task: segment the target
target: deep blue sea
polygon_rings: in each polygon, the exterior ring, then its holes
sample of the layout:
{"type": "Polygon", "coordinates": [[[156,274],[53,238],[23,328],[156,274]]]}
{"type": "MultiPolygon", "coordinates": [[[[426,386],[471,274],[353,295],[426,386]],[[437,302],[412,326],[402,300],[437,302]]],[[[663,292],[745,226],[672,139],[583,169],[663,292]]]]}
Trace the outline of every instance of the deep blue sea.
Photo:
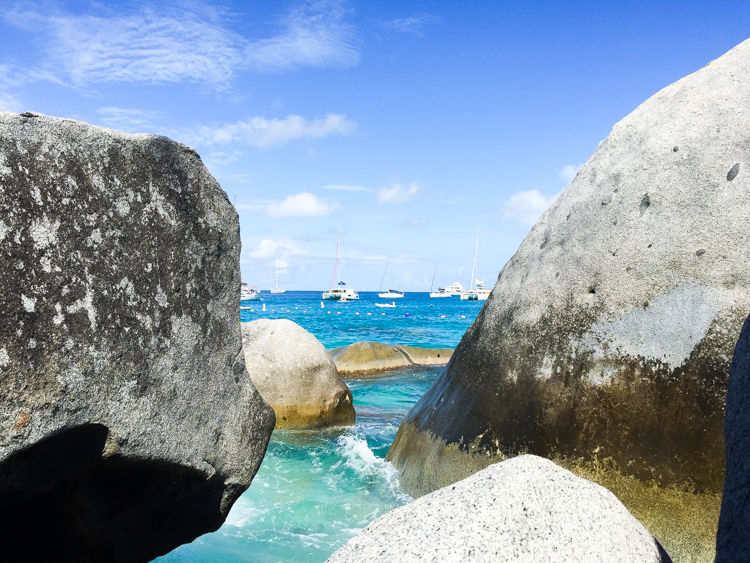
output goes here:
{"type": "MultiPolygon", "coordinates": [[[[321,562],[371,521],[388,511],[409,502],[411,498],[400,490],[397,472],[384,458],[401,422],[409,410],[430,386],[442,368],[432,367],[395,372],[387,377],[346,381],[353,395],[357,421],[352,429],[322,432],[275,431],[262,464],[251,486],[234,505],[225,524],[216,532],[205,535],[156,560],[161,563],[321,562]]],[[[476,317],[483,303],[461,301],[458,297],[430,299],[427,293],[407,293],[403,299],[395,300],[396,309],[383,309],[373,306],[377,302],[386,302],[374,293],[360,292],[360,301],[344,303],[328,302],[321,308],[321,292],[289,292],[280,295],[262,292],[262,301],[244,303],[253,310],[241,310],[241,320],[245,322],[261,318],[288,318],[309,330],[329,349],[364,340],[424,347],[455,347],[463,334],[476,317]]]]}

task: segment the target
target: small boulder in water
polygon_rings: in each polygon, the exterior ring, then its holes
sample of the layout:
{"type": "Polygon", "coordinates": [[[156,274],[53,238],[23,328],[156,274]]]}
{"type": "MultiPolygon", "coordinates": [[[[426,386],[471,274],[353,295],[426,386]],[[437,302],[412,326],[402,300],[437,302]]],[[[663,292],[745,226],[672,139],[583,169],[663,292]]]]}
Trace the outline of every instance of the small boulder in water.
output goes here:
{"type": "Polygon", "coordinates": [[[248,371],[256,388],[276,412],[276,428],[319,428],[329,426],[352,426],[355,421],[355,412],[350,391],[341,378],[325,347],[310,333],[295,323],[286,319],[274,320],[262,319],[242,324],[243,350],[248,371]]]}
{"type": "Polygon", "coordinates": [[[612,563],[666,563],[671,559],[644,526],[635,519],[610,491],[575,475],[550,461],[533,455],[524,455],[491,466],[453,485],[445,487],[384,515],[370,524],[329,558],[328,563],[410,562],[423,561],[458,562],[542,562],[591,563],[605,561],[612,563]]]}
{"type": "Polygon", "coordinates": [[[391,370],[414,365],[442,365],[448,363],[453,352],[451,348],[443,349],[422,348],[384,344],[376,342],[357,342],[350,345],[332,350],[331,355],[340,373],[350,377],[371,376],[391,370]]]}

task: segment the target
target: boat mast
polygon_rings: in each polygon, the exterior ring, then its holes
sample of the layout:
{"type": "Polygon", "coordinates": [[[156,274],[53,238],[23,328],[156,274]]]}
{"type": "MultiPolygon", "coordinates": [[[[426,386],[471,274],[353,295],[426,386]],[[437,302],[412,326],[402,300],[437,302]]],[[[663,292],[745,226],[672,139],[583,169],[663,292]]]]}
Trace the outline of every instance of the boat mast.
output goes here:
{"type": "Polygon", "coordinates": [[[337,246],[334,265],[334,271],[331,291],[336,288],[337,269],[339,260],[339,251],[341,240],[341,224],[338,237],[337,246]]]}
{"type": "Polygon", "coordinates": [[[434,281],[436,276],[436,272],[439,261],[439,255],[438,255],[432,281],[430,292],[432,293],[434,286],[434,281]]]}
{"type": "MultiPolygon", "coordinates": [[[[381,280],[381,284],[379,290],[377,291],[382,291],[382,287],[386,274],[388,270],[388,267],[391,255],[389,253],[388,258],[388,259],[385,270],[384,271],[383,279],[381,280]]],[[[389,286],[390,284],[390,279],[389,281],[389,286]]]]}
{"type": "Polygon", "coordinates": [[[477,238],[475,252],[474,260],[473,264],[472,273],[469,290],[471,291],[474,281],[476,266],[478,253],[479,235],[479,227],[478,229],[477,238]]]}
{"type": "Polygon", "coordinates": [[[278,251],[277,253],[275,267],[275,288],[278,289],[278,251]]]}

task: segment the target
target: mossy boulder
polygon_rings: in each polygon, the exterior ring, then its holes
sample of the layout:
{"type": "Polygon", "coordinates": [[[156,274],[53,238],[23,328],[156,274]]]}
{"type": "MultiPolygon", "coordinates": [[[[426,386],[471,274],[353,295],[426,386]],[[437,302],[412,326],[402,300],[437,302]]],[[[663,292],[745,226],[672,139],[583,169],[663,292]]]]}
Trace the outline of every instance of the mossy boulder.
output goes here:
{"type": "MultiPolygon", "coordinates": [[[[705,67],[657,93],[618,123],[552,207],[543,215],[502,270],[489,299],[461,341],[448,367],[405,419],[386,457],[400,470],[402,486],[410,493],[420,495],[455,481],[496,460],[524,453],[541,455],[595,474],[600,468],[660,489],[717,498],[724,482],[724,405],[732,352],[750,303],[750,111],[750,40],[705,67]]],[[[676,523],[680,514],[664,514],[676,523]]],[[[670,552],[668,541],[653,530],[670,552]]]]}
{"type": "Polygon", "coordinates": [[[341,378],[325,347],[310,333],[295,323],[286,319],[274,320],[262,319],[242,324],[243,348],[246,366],[252,380],[261,395],[272,407],[276,415],[276,428],[291,428],[308,429],[332,426],[352,426],[355,422],[355,411],[350,390],[341,378]]]}

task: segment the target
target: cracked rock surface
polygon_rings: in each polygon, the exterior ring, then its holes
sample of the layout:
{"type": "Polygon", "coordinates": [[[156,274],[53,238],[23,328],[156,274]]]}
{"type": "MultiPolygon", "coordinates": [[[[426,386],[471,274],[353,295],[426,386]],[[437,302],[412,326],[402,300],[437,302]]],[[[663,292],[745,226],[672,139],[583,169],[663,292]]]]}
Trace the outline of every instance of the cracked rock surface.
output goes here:
{"type": "Polygon", "coordinates": [[[249,485],[262,460],[274,422],[273,413],[254,388],[244,367],[239,320],[239,220],[227,197],[193,149],[160,136],[127,134],[75,121],[30,113],[0,113],[0,436],[0,544],[5,558],[23,560],[92,561],[147,561],[220,526],[234,501],[249,485]]]}

